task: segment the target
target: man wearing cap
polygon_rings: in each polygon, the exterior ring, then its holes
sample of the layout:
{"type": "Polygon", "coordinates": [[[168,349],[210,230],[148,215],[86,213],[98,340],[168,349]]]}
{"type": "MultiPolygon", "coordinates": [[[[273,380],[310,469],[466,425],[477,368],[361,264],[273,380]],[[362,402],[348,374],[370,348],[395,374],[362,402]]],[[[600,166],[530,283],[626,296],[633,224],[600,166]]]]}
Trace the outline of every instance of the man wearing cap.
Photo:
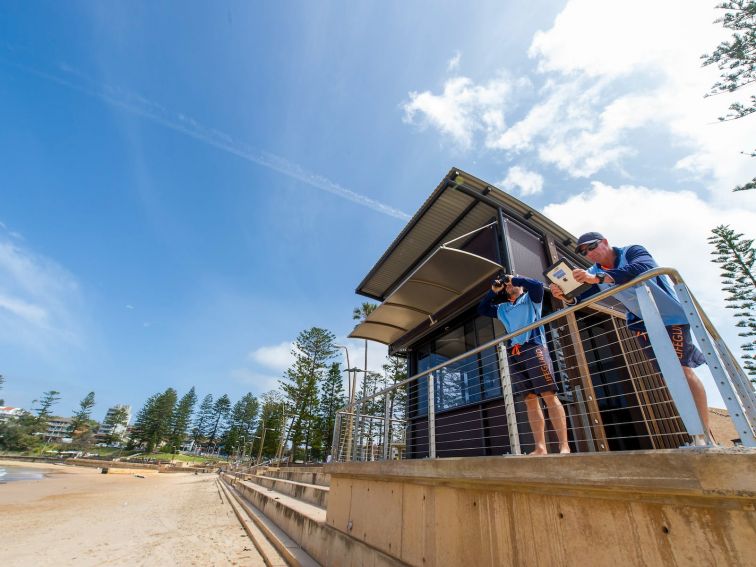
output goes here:
{"type": "MultiPolygon", "coordinates": [[[[531,455],[543,455],[548,453],[545,438],[545,420],[540,401],[541,397],[547,405],[549,417],[557,435],[560,453],[570,453],[567,432],[565,410],[556,394],[557,388],[542,326],[513,337],[508,342],[508,361],[511,371],[512,387],[515,394],[524,397],[531,429],[534,438],[535,448],[531,455]]],[[[535,322],[541,317],[544,288],[540,281],[528,278],[505,275],[494,281],[491,289],[478,305],[479,314],[499,319],[509,333],[535,322]]]]}
{"type": "MultiPolygon", "coordinates": [[[[579,237],[575,251],[595,263],[588,270],[578,269],[573,270],[573,276],[580,283],[595,284],[580,296],[567,303],[573,305],[579,301],[615,285],[629,282],[637,276],[659,266],[644,246],[632,245],[620,248],[610,246],[606,238],[598,232],[589,232],[579,237]]],[[[707,394],[702,383],[693,370],[705,362],[704,356],[693,344],[689,326],[682,307],[667,276],[660,276],[646,281],[653,296],[684,372],[705,430],[709,431],[707,394]]],[[[642,347],[657,366],[651,345],[643,323],[635,289],[631,288],[617,293],[614,297],[627,308],[627,327],[635,332],[642,347]]],[[[564,294],[558,286],[551,284],[550,288],[555,298],[564,300],[564,294]]],[[[696,444],[705,444],[704,439],[696,439],[696,444]]]]}

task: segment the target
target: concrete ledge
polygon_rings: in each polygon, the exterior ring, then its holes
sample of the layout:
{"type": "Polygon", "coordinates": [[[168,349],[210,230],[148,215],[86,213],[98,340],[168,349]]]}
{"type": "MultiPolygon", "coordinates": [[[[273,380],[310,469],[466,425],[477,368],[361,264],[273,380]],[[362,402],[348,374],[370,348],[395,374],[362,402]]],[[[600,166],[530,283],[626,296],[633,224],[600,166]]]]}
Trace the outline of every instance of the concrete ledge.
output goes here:
{"type": "Polygon", "coordinates": [[[694,449],[686,449],[557,455],[534,457],[521,456],[454,458],[373,462],[336,463],[327,465],[325,471],[333,477],[379,477],[383,480],[410,480],[414,482],[463,486],[491,485],[524,487],[529,486],[541,490],[567,490],[571,489],[625,492],[629,490],[654,493],[720,497],[725,496],[752,498],[756,496],[756,449],[694,449]]]}
{"type": "Polygon", "coordinates": [[[278,478],[303,483],[326,487],[330,485],[330,475],[324,473],[322,469],[318,469],[314,471],[304,471],[296,469],[270,469],[265,471],[264,475],[273,478],[278,478]]]}
{"type": "Polygon", "coordinates": [[[325,470],[332,475],[326,522],[332,527],[410,565],[422,566],[577,565],[669,565],[682,566],[751,564],[756,554],[756,451],[730,449],[726,450],[681,450],[588,454],[540,457],[495,457],[329,464],[325,470]]]}
{"type": "Polygon", "coordinates": [[[303,483],[272,477],[258,475],[245,478],[249,481],[264,487],[309,503],[324,509],[326,509],[329,490],[327,487],[303,483]]]}

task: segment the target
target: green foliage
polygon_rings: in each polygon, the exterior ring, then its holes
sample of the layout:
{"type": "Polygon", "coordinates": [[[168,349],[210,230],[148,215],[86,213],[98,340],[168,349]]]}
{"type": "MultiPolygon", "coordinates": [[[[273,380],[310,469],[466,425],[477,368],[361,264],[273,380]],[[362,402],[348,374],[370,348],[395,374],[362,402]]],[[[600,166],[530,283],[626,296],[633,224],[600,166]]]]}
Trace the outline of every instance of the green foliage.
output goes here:
{"type": "Polygon", "coordinates": [[[744,330],[738,334],[748,340],[742,347],[743,351],[744,367],[750,376],[756,377],[756,316],[753,311],[756,306],[756,278],[753,271],[756,254],[753,245],[753,239],[744,239],[742,233],[737,233],[728,226],[721,225],[712,230],[713,235],[708,240],[713,246],[714,263],[720,264],[722,281],[724,285],[723,290],[726,294],[727,308],[735,310],[735,316],[738,320],[737,327],[744,330]]]}
{"type": "Polygon", "coordinates": [[[41,400],[33,400],[32,404],[39,404],[33,410],[37,412],[37,418],[40,423],[46,423],[47,419],[52,415],[50,409],[61,399],[60,392],[55,390],[49,390],[51,391],[44,392],[41,400]]]}
{"type": "MultiPolygon", "coordinates": [[[[714,84],[707,96],[733,92],[756,82],[756,0],[730,0],[717,5],[718,8],[726,11],[723,17],[717,19],[714,23],[721,23],[723,27],[734,32],[729,41],[721,42],[712,54],[705,54],[701,56],[704,66],[715,64],[721,72],[719,81],[714,84]]],[[[736,102],[731,104],[727,115],[719,118],[720,122],[744,118],[756,111],[756,95],[751,95],[748,103],[736,102]]],[[[756,188],[756,177],[738,187],[733,191],[751,190],[756,188]]],[[[752,157],[756,156],[756,151],[745,154],[752,157]]]]}
{"type": "Polygon", "coordinates": [[[225,428],[225,423],[228,418],[231,407],[231,403],[229,395],[225,394],[216,400],[212,407],[212,412],[210,415],[210,422],[211,424],[208,436],[208,442],[217,444],[220,439],[219,433],[225,428]]]}
{"type": "Polygon", "coordinates": [[[173,414],[171,418],[171,432],[168,439],[168,443],[169,449],[173,452],[177,452],[180,448],[187,434],[191,419],[192,414],[197,398],[194,387],[192,387],[188,393],[183,396],[176,406],[173,414]]]}
{"type": "Polygon", "coordinates": [[[151,396],[137,415],[132,432],[132,439],[146,447],[147,452],[151,452],[156,448],[161,446],[163,442],[167,440],[171,430],[171,424],[177,398],[176,390],[169,388],[162,393],[151,396]]]}
{"type": "Polygon", "coordinates": [[[212,394],[209,394],[204,397],[196,416],[192,433],[192,437],[197,445],[202,445],[206,443],[209,433],[209,428],[212,422],[213,407],[214,403],[212,394]]]}
{"type": "Polygon", "coordinates": [[[317,422],[318,407],[318,382],[322,380],[328,361],[337,353],[334,345],[335,337],[330,331],[316,327],[298,333],[292,353],[295,358],[294,364],[288,369],[280,383],[288,406],[292,421],[287,436],[287,441],[291,440],[293,459],[307,459],[311,449],[317,422]]]}
{"type": "Polygon", "coordinates": [[[7,451],[29,451],[41,446],[43,443],[43,438],[39,433],[45,432],[46,426],[46,421],[42,421],[37,417],[25,412],[17,418],[12,418],[4,422],[0,423],[0,449],[7,451]]]}
{"type": "Polygon", "coordinates": [[[321,387],[320,404],[317,427],[317,434],[313,443],[313,456],[318,459],[324,459],[330,448],[337,411],[347,404],[344,392],[342,371],[339,363],[333,362],[324,377],[321,387]]]}
{"type": "Polygon", "coordinates": [[[252,451],[255,458],[260,455],[262,459],[273,458],[276,454],[280,444],[283,418],[283,410],[284,402],[281,394],[277,389],[266,393],[261,397],[262,403],[257,427],[254,434],[255,438],[252,447],[252,451]],[[262,442],[262,452],[260,452],[260,445],[262,442]]]}
{"type": "Polygon", "coordinates": [[[81,401],[79,405],[79,410],[76,411],[73,416],[69,431],[74,436],[82,434],[90,430],[90,418],[92,410],[95,404],[95,392],[90,392],[81,401]]]}
{"type": "Polygon", "coordinates": [[[255,429],[257,425],[257,418],[260,404],[256,397],[250,393],[246,393],[234,406],[232,410],[228,428],[223,437],[223,442],[224,450],[227,454],[238,453],[250,454],[247,450],[248,446],[252,443],[255,429]]]}

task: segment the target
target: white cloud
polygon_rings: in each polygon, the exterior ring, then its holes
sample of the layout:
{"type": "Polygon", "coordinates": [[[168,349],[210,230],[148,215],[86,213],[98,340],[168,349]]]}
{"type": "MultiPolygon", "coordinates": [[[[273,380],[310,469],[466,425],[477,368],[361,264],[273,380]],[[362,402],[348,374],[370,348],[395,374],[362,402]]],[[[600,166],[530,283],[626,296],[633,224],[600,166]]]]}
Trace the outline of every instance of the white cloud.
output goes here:
{"type": "MultiPolygon", "coordinates": [[[[675,192],[636,186],[613,187],[594,181],[591,189],[574,196],[562,203],[550,204],[543,209],[544,214],[576,235],[589,231],[596,230],[604,234],[613,246],[622,246],[632,244],[643,244],[652,254],[660,265],[677,269],[730,347],[735,351],[745,341],[737,335],[734,318],[726,307],[717,265],[711,262],[711,247],[707,240],[713,228],[721,224],[729,224],[733,228],[748,235],[756,224],[756,212],[745,210],[734,202],[727,207],[708,203],[690,191],[675,192]]],[[[707,389],[714,400],[719,399],[712,382],[707,381],[707,389]]]]}
{"type": "Polygon", "coordinates": [[[125,307],[127,310],[133,310],[135,309],[133,305],[129,304],[125,305],[125,307]]]}
{"type": "MultiPolygon", "coordinates": [[[[535,80],[543,84],[537,93],[492,89],[503,96],[487,98],[484,105],[473,93],[489,90],[496,79],[478,84],[465,77],[448,79],[440,95],[426,91],[410,94],[410,102],[405,105],[405,120],[411,123],[416,115],[467,149],[479,146],[504,151],[508,158],[526,152],[574,177],[589,177],[609,167],[624,169],[623,161],[632,156],[642,156],[649,137],[669,141],[670,157],[669,172],[704,183],[717,199],[756,174],[756,161],[739,153],[753,149],[753,118],[720,123],[716,120],[741,93],[703,98],[720,73],[713,67],[701,68],[700,55],[713,49],[729,33],[713,21],[723,13],[711,3],[674,0],[663,3],[641,0],[630,7],[600,0],[570,0],[556,19],[551,28],[535,33],[528,52],[536,68],[529,78],[503,81],[511,88],[535,80]],[[513,110],[520,105],[527,105],[523,116],[512,121],[513,110]]],[[[651,159],[659,160],[658,147],[651,159]]]]}
{"type": "Polygon", "coordinates": [[[247,387],[251,387],[256,394],[261,394],[271,390],[277,390],[279,387],[279,377],[260,373],[244,368],[232,369],[230,375],[234,381],[247,387]]]}
{"type": "Polygon", "coordinates": [[[475,133],[481,132],[488,138],[498,137],[505,126],[504,115],[504,104],[512,90],[512,81],[503,76],[496,77],[484,85],[475,85],[471,79],[463,76],[455,76],[445,82],[442,94],[436,95],[428,91],[408,93],[410,100],[403,105],[405,123],[416,123],[421,116],[420,124],[433,126],[463,148],[471,148],[475,133]]]}
{"type": "Polygon", "coordinates": [[[31,304],[17,298],[9,297],[0,294],[0,309],[3,309],[20,318],[25,320],[30,323],[37,325],[42,325],[46,324],[47,318],[47,313],[45,309],[37,305],[31,304]]]}
{"type": "Polygon", "coordinates": [[[542,192],[544,179],[541,175],[537,173],[518,166],[514,166],[509,169],[506,177],[498,183],[505,188],[510,189],[518,188],[522,195],[532,195],[542,192]]]}
{"type": "Polygon", "coordinates": [[[448,61],[447,66],[447,71],[449,72],[456,71],[459,67],[461,59],[461,51],[456,51],[454,56],[448,61]]]}
{"type": "Polygon", "coordinates": [[[279,372],[283,372],[292,365],[294,361],[294,357],[291,352],[294,347],[293,342],[283,342],[277,345],[267,346],[260,347],[249,353],[249,358],[254,361],[272,370],[279,372]]]}

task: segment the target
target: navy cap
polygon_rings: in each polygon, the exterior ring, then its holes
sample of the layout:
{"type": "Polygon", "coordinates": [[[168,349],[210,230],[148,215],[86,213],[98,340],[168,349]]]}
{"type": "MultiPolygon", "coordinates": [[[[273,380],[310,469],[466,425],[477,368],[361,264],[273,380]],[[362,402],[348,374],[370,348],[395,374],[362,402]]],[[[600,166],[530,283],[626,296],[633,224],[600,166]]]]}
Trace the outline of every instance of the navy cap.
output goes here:
{"type": "Polygon", "coordinates": [[[589,244],[598,241],[604,240],[605,238],[601,233],[597,232],[589,232],[582,235],[578,238],[576,246],[576,250],[584,244],[589,244]]]}

